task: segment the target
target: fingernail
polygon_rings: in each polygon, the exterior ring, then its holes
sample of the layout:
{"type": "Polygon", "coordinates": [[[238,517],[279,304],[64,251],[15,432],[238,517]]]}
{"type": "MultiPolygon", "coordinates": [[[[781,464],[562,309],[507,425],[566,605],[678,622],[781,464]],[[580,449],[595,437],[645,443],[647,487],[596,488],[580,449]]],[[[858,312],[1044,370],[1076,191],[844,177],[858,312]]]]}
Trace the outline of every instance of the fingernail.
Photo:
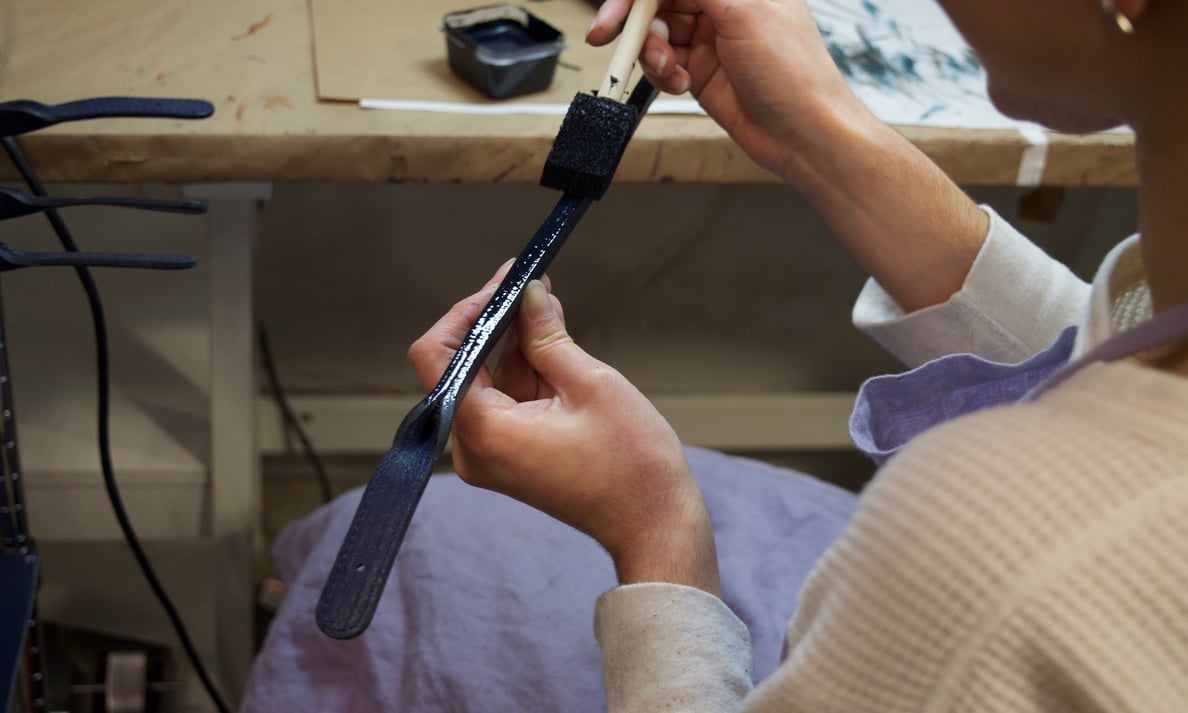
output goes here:
{"type": "Polygon", "coordinates": [[[654,18],[650,24],[650,31],[662,39],[667,42],[669,39],[669,28],[667,22],[660,18],[654,18]]]}
{"type": "Polygon", "coordinates": [[[663,51],[656,49],[650,49],[645,54],[645,61],[651,71],[658,75],[662,75],[667,61],[667,56],[663,51]]]}
{"type": "Polygon", "coordinates": [[[595,16],[591,23],[587,34],[595,29],[599,25],[603,18],[602,17],[603,13],[605,10],[605,5],[599,6],[599,8],[595,15],[595,16]]]}
{"type": "Polygon", "coordinates": [[[522,307],[528,317],[534,320],[545,320],[553,317],[555,313],[551,298],[542,282],[538,280],[533,280],[527,285],[524,295],[522,307]]]}
{"type": "Polygon", "coordinates": [[[683,77],[678,87],[676,94],[683,94],[689,91],[690,85],[690,81],[687,77],[683,77]]]}

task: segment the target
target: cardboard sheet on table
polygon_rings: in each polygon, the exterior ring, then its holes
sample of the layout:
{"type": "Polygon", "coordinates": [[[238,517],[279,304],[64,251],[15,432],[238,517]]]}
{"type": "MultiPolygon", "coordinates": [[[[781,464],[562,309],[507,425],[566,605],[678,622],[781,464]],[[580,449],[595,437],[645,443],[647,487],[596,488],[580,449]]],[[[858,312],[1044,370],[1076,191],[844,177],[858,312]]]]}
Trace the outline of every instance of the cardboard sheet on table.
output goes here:
{"type": "MultiPolygon", "coordinates": [[[[449,12],[491,4],[489,0],[311,0],[318,94],[321,99],[353,101],[370,97],[435,101],[490,103],[489,99],[454,75],[448,68],[445,39],[440,29],[442,17],[449,12]]],[[[547,91],[500,101],[569,103],[576,92],[596,89],[610,60],[611,48],[590,48],[583,40],[596,8],[588,0],[548,0],[518,4],[563,32],[568,48],[562,52],[552,84],[547,91]]]]}

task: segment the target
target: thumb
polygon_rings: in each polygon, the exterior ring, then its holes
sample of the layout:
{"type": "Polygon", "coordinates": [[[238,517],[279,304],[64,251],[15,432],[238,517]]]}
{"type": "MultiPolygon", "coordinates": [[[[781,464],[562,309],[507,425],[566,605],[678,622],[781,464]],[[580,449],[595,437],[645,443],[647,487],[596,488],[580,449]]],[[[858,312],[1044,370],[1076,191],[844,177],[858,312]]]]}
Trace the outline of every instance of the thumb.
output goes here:
{"type": "Polygon", "coordinates": [[[553,298],[541,282],[534,280],[527,285],[520,308],[519,323],[520,348],[527,362],[539,375],[559,392],[574,389],[590,374],[603,368],[600,362],[587,354],[570,337],[553,298]]]}

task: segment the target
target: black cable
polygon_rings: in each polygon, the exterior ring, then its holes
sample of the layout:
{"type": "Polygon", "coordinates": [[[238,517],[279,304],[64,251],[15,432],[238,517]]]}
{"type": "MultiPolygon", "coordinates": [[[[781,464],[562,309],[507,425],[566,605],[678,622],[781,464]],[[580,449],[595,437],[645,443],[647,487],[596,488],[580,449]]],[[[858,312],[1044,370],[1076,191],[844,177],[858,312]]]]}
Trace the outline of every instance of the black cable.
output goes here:
{"type": "Polygon", "coordinates": [[[258,340],[261,357],[271,388],[273,397],[282,414],[286,430],[295,434],[312,466],[321,492],[323,503],[329,503],[333,496],[327,473],[323,463],[317,454],[299,419],[289,404],[281,385],[271,353],[270,344],[264,328],[262,324],[258,328],[258,340]]]}
{"type": "MultiPolygon", "coordinates": [[[[168,616],[188,658],[217,709],[222,713],[230,713],[230,709],[220,695],[199,656],[176,609],[157,577],[125,511],[115,478],[112,462],[110,438],[110,377],[108,343],[105,317],[97,287],[88,269],[79,265],[76,270],[90,306],[95,335],[98,397],[99,450],[104,483],[111,505],[125,539],[150,587],[168,616]]],[[[2,137],[0,141],[11,160],[34,194],[40,196],[47,195],[44,187],[12,137],[2,137]]],[[[64,222],[56,210],[44,212],[65,250],[78,252],[78,248],[64,222]]]]}

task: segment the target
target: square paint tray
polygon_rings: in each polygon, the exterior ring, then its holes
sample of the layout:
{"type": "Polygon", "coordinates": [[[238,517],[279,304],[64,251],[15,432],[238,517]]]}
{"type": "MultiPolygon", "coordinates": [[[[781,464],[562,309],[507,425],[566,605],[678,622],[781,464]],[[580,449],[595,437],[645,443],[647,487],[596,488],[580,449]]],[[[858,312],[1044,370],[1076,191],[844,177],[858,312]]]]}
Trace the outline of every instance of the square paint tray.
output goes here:
{"type": "Polygon", "coordinates": [[[551,83],[559,54],[566,46],[561,32],[520,7],[512,5],[493,5],[447,14],[443,20],[443,30],[446,35],[449,66],[453,72],[472,86],[492,98],[502,98],[546,90],[551,83]]]}

